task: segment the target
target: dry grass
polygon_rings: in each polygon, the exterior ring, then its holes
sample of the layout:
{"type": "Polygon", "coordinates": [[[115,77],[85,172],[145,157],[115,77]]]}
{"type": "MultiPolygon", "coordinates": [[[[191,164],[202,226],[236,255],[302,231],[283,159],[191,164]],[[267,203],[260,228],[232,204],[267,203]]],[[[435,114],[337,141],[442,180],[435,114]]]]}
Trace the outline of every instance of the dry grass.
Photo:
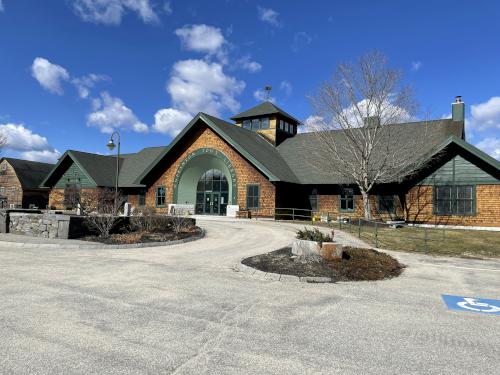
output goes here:
{"type": "MultiPolygon", "coordinates": [[[[475,257],[480,258],[489,257],[500,258],[500,232],[488,231],[430,228],[426,229],[417,227],[391,228],[377,228],[377,242],[375,236],[375,228],[362,226],[360,238],[366,242],[374,246],[378,242],[378,247],[390,250],[414,252],[424,253],[426,251],[425,242],[425,233],[427,230],[427,251],[429,254],[459,257],[475,257]]],[[[342,224],[342,230],[349,232],[357,238],[359,234],[357,225],[342,224]]],[[[331,223],[329,226],[324,223],[314,223],[317,225],[340,229],[339,223],[331,223]]]]}

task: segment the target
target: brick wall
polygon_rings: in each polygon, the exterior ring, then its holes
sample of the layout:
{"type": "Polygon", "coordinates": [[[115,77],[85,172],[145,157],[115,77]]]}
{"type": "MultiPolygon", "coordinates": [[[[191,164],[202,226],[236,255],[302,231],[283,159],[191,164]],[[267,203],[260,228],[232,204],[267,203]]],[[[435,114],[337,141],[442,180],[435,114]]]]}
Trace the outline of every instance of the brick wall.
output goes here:
{"type": "Polygon", "coordinates": [[[165,185],[167,189],[166,203],[167,207],[163,208],[157,208],[158,212],[167,211],[168,203],[173,203],[173,183],[176,172],[180,164],[189,154],[198,149],[203,148],[214,148],[224,153],[230,160],[236,172],[237,180],[237,202],[241,209],[246,208],[246,184],[260,184],[260,204],[261,208],[260,212],[264,215],[272,215],[275,205],[275,186],[263,175],[258,171],[238,153],[207,126],[201,125],[192,137],[184,140],[184,144],[181,150],[164,166],[165,170],[148,188],[146,195],[146,205],[155,207],[155,196],[156,186],[165,185]]]}

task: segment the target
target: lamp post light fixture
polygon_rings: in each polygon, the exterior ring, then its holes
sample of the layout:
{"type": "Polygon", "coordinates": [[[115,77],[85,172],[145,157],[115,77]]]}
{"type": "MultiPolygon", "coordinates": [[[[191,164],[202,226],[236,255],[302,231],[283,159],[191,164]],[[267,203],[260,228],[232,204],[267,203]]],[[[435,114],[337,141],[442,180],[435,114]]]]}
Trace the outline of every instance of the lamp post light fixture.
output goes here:
{"type": "Polygon", "coordinates": [[[107,148],[111,151],[113,151],[116,146],[114,142],[114,137],[116,136],[117,142],[117,146],[116,165],[115,186],[115,207],[116,205],[118,194],[118,185],[119,169],[120,147],[120,134],[116,131],[111,134],[108,144],[107,142],[107,148]]]}

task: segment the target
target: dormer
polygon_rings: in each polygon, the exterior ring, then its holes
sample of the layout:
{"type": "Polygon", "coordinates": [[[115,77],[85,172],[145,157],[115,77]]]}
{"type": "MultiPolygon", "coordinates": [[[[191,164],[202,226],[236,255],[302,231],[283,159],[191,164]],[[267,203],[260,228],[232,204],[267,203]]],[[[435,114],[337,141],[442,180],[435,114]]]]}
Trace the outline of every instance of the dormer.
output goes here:
{"type": "Polygon", "coordinates": [[[286,139],[294,136],[297,132],[297,127],[302,123],[269,101],[266,101],[250,109],[230,118],[235,121],[236,125],[258,133],[271,143],[274,145],[278,145],[286,139]]]}

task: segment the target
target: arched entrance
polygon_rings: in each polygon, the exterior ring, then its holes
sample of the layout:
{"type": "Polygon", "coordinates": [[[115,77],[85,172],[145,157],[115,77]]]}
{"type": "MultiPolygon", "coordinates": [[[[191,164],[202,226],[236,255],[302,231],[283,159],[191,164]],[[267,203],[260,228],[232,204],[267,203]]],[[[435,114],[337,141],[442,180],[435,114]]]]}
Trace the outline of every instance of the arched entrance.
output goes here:
{"type": "Polygon", "coordinates": [[[196,200],[195,212],[198,214],[225,215],[228,200],[229,188],[226,176],[218,169],[210,169],[203,174],[200,178],[197,185],[196,200]]]}
{"type": "Polygon", "coordinates": [[[203,148],[195,151],[187,156],[181,163],[176,173],[174,180],[173,201],[178,204],[185,204],[194,205],[196,214],[226,215],[226,208],[228,204],[236,204],[237,200],[237,194],[236,173],[230,161],[227,156],[218,150],[210,148],[203,148]]]}

